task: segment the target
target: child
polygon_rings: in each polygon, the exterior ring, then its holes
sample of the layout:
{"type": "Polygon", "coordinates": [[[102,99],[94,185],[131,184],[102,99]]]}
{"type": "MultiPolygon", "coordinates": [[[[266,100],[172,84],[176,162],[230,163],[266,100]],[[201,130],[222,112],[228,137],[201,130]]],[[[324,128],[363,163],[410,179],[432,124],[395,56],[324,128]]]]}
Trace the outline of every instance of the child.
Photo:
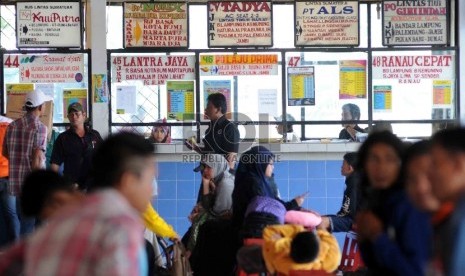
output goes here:
{"type": "Polygon", "coordinates": [[[273,273],[276,271],[285,275],[288,275],[290,271],[297,270],[323,270],[329,273],[335,271],[339,264],[341,256],[337,241],[334,236],[324,230],[308,231],[301,225],[289,225],[275,225],[266,227],[263,232],[263,256],[268,272],[273,273]]]}
{"type": "Polygon", "coordinates": [[[354,170],[357,160],[357,152],[348,152],[343,157],[343,162],[341,168],[341,175],[345,176],[346,178],[345,182],[346,186],[343,197],[342,205],[339,211],[336,215],[327,215],[322,217],[322,223],[316,228],[320,229],[324,229],[330,232],[349,232],[352,228],[353,220],[356,212],[359,198],[359,190],[357,186],[357,182],[358,180],[357,175],[354,170]]]}

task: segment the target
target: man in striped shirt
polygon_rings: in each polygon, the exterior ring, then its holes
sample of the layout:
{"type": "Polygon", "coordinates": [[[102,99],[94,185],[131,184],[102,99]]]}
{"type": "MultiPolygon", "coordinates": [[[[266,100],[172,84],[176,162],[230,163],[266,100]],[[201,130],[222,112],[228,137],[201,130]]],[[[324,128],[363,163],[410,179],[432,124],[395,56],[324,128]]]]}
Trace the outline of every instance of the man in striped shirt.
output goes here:
{"type": "Polygon", "coordinates": [[[20,235],[29,234],[34,230],[35,219],[21,216],[21,212],[19,198],[21,191],[22,183],[28,173],[33,170],[45,167],[45,156],[47,133],[47,128],[39,119],[43,111],[43,104],[52,99],[39,90],[36,90],[27,94],[24,107],[26,114],[22,117],[10,123],[7,129],[3,144],[3,156],[7,158],[9,162],[9,177],[7,201],[7,206],[8,222],[11,233],[14,239],[18,239],[20,235]]]}

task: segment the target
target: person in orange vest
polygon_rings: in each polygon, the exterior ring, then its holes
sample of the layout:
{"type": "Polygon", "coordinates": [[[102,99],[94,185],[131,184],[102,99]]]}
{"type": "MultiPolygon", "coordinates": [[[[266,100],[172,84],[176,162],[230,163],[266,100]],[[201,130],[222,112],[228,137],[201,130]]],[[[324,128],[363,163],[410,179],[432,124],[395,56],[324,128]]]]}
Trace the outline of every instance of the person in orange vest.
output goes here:
{"type": "MultiPolygon", "coordinates": [[[[5,158],[0,151],[0,247],[5,245],[11,241],[12,241],[12,236],[9,232],[7,226],[8,219],[7,218],[5,203],[7,192],[8,174],[9,176],[8,169],[9,169],[8,164],[8,159],[5,158]]],[[[6,130],[9,124],[12,120],[9,118],[0,115],[0,144],[2,144],[5,136],[6,130]]]]}

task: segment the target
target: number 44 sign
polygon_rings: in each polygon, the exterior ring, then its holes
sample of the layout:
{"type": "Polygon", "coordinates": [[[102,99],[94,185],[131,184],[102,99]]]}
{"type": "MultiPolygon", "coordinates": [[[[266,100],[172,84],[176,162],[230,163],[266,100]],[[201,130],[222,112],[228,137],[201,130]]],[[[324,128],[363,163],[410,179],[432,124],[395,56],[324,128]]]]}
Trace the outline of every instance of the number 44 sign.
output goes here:
{"type": "Polygon", "coordinates": [[[7,68],[18,68],[19,66],[19,55],[7,55],[3,57],[6,57],[4,63],[4,67],[7,68]]]}

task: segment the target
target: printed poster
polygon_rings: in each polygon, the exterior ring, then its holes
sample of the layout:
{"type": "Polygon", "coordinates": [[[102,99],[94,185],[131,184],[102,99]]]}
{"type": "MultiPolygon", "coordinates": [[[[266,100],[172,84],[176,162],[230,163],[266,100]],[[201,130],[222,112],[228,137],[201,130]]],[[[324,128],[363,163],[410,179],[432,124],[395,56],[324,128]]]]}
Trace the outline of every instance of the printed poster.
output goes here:
{"type": "Polygon", "coordinates": [[[231,119],[231,114],[232,109],[231,102],[231,93],[232,87],[231,80],[205,80],[203,81],[204,99],[204,107],[206,107],[207,103],[207,99],[209,95],[215,93],[219,93],[223,94],[226,98],[227,108],[227,113],[226,115],[228,119],[231,119]]]}
{"type": "MultiPolygon", "coordinates": [[[[84,54],[73,54],[33,54],[19,55],[19,61],[20,83],[78,83],[85,82],[84,77],[84,54]]],[[[12,55],[9,60],[17,58],[12,55]]]]}
{"type": "Polygon", "coordinates": [[[108,96],[107,79],[107,75],[105,74],[93,74],[92,77],[92,87],[94,103],[107,103],[108,101],[108,96]]]}
{"type": "Polygon", "coordinates": [[[366,60],[342,60],[339,64],[339,76],[340,82],[339,99],[347,99],[366,98],[366,82],[367,84],[366,60]]]}
{"type": "Polygon", "coordinates": [[[187,2],[159,2],[155,3],[124,3],[124,25],[123,29],[124,35],[124,48],[137,47],[150,47],[154,48],[161,47],[171,47],[169,48],[183,47],[188,48],[188,9],[187,2]]]}
{"type": "Polygon", "coordinates": [[[25,48],[29,47],[36,48],[81,48],[82,44],[82,29],[81,6],[80,1],[74,1],[60,2],[56,1],[44,2],[18,2],[16,4],[16,26],[17,48],[25,48]]]}
{"type": "Polygon", "coordinates": [[[140,56],[112,56],[111,58],[112,82],[134,81],[135,80],[143,81],[143,85],[164,85],[166,80],[195,80],[195,55],[142,55],[140,56]]]}
{"type": "Polygon", "coordinates": [[[272,35],[272,1],[213,1],[207,3],[208,13],[208,43],[209,47],[225,47],[229,46],[234,47],[257,46],[272,46],[273,42],[272,35]]]}
{"type": "Polygon", "coordinates": [[[372,67],[373,79],[396,79],[401,84],[419,83],[423,80],[431,79],[442,80],[454,80],[455,76],[454,71],[455,67],[454,62],[455,56],[451,55],[397,55],[393,56],[373,56],[372,61],[372,67]]]}
{"type": "Polygon", "coordinates": [[[230,54],[228,55],[200,55],[200,76],[227,76],[250,75],[278,75],[278,54],[230,54]]]}
{"type": "Polygon", "coordinates": [[[339,45],[350,46],[359,46],[359,1],[295,1],[295,46],[339,45]]]}
{"type": "Polygon", "coordinates": [[[438,107],[438,106],[451,105],[452,103],[452,82],[449,80],[434,80],[433,83],[433,106],[438,107]]]}
{"type": "Polygon", "coordinates": [[[269,116],[276,117],[278,116],[277,111],[277,95],[278,93],[276,89],[258,89],[258,108],[259,114],[268,114],[269,116]]]}
{"type": "Polygon", "coordinates": [[[181,121],[186,120],[194,120],[194,95],[195,81],[167,81],[166,84],[167,89],[168,109],[168,117],[167,115],[168,120],[177,120],[181,121]]]}
{"type": "Polygon", "coordinates": [[[375,85],[373,88],[373,101],[374,111],[392,111],[392,86],[388,85],[380,86],[375,85]]]}
{"type": "Polygon", "coordinates": [[[84,112],[88,113],[87,102],[87,89],[85,88],[69,88],[67,89],[63,89],[63,112],[65,119],[64,117],[65,122],[69,122],[68,118],[67,117],[67,109],[70,104],[75,102],[79,102],[82,105],[84,112]]]}
{"type": "Polygon", "coordinates": [[[413,1],[404,1],[384,0],[382,4],[383,6],[383,45],[387,46],[400,45],[444,45],[448,44],[448,7],[447,0],[413,1]]]}
{"type": "Polygon", "coordinates": [[[288,106],[306,106],[315,105],[315,81],[314,68],[312,65],[307,67],[291,67],[287,68],[288,78],[288,106]]]}
{"type": "Polygon", "coordinates": [[[116,113],[119,114],[136,114],[137,112],[137,91],[136,86],[117,86],[116,89],[116,113]]]}

